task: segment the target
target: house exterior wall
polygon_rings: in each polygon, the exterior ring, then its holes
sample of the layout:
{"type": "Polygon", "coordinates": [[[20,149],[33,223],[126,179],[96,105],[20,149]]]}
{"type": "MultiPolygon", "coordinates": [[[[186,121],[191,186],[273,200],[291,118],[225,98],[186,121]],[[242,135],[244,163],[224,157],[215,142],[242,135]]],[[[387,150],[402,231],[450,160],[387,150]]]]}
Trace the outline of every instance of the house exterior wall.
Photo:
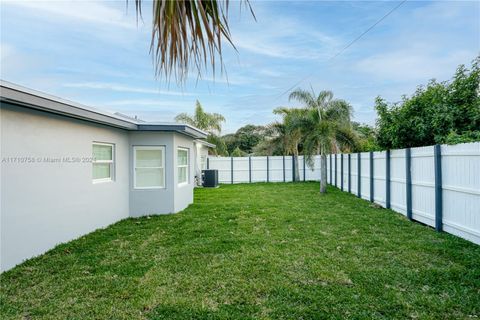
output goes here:
{"type": "Polygon", "coordinates": [[[206,170],[206,163],[208,156],[208,147],[203,144],[200,142],[195,142],[195,167],[194,165],[195,174],[198,178],[198,185],[202,185],[202,174],[201,176],[202,170],[206,170]],[[202,156],[203,158],[203,168],[202,165],[202,156]]]}
{"type": "Polygon", "coordinates": [[[1,128],[1,234],[1,254],[0,269],[4,271],[28,258],[41,254],[60,243],[68,241],[128,217],[129,211],[129,132],[127,131],[15,106],[2,102],[0,110],[1,128]],[[93,141],[111,143],[115,145],[115,166],[114,181],[101,183],[92,183],[92,165],[89,159],[92,155],[92,145],[93,141]],[[30,158],[23,162],[15,161],[16,156],[30,158]],[[77,157],[81,160],[77,162],[69,158],[77,157]]]}
{"type": "Polygon", "coordinates": [[[1,145],[0,194],[1,198],[0,227],[0,272],[7,270],[27,259],[43,253],[61,243],[66,242],[125,218],[156,214],[167,214],[181,211],[193,202],[194,173],[194,139],[176,132],[153,131],[130,131],[76,119],[1,102],[0,115],[1,145]],[[134,189],[134,146],[165,146],[165,189],[134,189]],[[94,142],[114,144],[114,181],[94,183],[92,177],[92,146],[94,142]],[[189,162],[188,183],[179,185],[177,169],[177,147],[189,149],[189,162]]]}
{"type": "Polygon", "coordinates": [[[174,207],[175,213],[184,209],[193,202],[193,192],[194,184],[195,168],[194,170],[195,158],[194,144],[193,140],[179,134],[174,134],[174,141],[175,149],[173,153],[174,157],[174,162],[175,166],[174,173],[174,191],[175,189],[174,207]],[[188,183],[186,184],[179,185],[178,181],[177,166],[177,149],[179,147],[189,149],[188,183]]]}
{"type": "Polygon", "coordinates": [[[133,217],[155,214],[166,214],[176,212],[174,202],[174,187],[176,176],[174,155],[174,133],[170,133],[149,131],[130,132],[130,144],[129,151],[130,163],[133,163],[133,148],[136,146],[165,146],[165,188],[157,189],[135,189],[133,179],[134,171],[133,165],[130,166],[130,215],[133,217]]]}

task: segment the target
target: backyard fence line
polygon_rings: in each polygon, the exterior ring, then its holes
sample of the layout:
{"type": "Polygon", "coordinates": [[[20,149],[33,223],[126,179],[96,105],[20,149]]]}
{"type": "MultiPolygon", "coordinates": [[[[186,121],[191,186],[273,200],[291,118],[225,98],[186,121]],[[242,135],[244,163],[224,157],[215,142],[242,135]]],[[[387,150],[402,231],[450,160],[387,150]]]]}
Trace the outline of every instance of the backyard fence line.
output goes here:
{"type": "MultiPolygon", "coordinates": [[[[375,152],[368,152],[344,154],[329,154],[327,161],[327,182],[343,191],[351,193],[360,198],[367,200],[405,215],[409,220],[416,221],[433,227],[438,231],[445,231],[480,245],[480,142],[454,145],[440,145],[375,152]]],[[[286,182],[294,181],[295,164],[293,156],[257,156],[253,157],[208,157],[207,169],[218,169],[220,183],[286,182]]],[[[299,181],[320,181],[320,155],[313,157],[313,166],[309,167],[304,156],[298,156],[299,181]]]]}

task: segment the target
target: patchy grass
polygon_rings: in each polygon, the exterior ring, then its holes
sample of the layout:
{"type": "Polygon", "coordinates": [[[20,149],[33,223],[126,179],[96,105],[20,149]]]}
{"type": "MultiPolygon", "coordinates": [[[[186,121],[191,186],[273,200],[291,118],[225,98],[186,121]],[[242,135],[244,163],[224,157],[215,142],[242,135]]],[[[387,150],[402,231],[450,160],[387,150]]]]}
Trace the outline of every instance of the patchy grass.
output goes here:
{"type": "Polygon", "coordinates": [[[480,247],[445,233],[440,234],[425,226],[407,221],[404,217],[389,210],[374,208],[367,202],[333,188],[324,196],[319,196],[317,183],[278,184],[226,185],[218,189],[199,189],[195,191],[195,204],[179,214],[126,220],[58,247],[44,255],[26,262],[1,276],[0,315],[1,319],[308,319],[331,318],[411,318],[442,319],[480,317],[480,247]]]}

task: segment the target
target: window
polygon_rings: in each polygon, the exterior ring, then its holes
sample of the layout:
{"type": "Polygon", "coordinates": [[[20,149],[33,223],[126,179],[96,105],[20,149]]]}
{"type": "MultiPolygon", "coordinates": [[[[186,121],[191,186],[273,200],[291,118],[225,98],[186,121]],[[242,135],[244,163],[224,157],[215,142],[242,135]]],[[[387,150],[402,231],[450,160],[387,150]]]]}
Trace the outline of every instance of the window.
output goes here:
{"type": "Polygon", "coordinates": [[[188,183],[189,151],[188,149],[182,148],[178,148],[177,151],[177,156],[178,184],[184,184],[188,183]]]}
{"type": "Polygon", "coordinates": [[[165,147],[161,146],[148,146],[142,147],[134,147],[134,189],[146,189],[165,188],[165,168],[164,161],[165,147]]]}
{"type": "Polygon", "coordinates": [[[93,143],[92,148],[92,178],[93,182],[105,182],[113,180],[114,166],[114,145],[105,143],[93,143]]]}

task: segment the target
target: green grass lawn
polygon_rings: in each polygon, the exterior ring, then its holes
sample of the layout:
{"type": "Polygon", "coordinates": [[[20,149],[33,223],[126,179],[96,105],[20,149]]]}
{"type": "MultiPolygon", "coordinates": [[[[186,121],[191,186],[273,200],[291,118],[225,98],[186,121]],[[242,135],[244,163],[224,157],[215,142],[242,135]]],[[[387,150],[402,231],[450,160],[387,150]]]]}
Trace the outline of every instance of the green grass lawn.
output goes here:
{"type": "Polygon", "coordinates": [[[56,248],[1,275],[0,319],[236,319],[409,318],[442,319],[480,317],[480,246],[407,220],[393,211],[374,207],[368,202],[333,188],[324,196],[319,196],[317,183],[225,185],[217,189],[196,189],[195,204],[179,214],[126,220],[56,248]]]}

